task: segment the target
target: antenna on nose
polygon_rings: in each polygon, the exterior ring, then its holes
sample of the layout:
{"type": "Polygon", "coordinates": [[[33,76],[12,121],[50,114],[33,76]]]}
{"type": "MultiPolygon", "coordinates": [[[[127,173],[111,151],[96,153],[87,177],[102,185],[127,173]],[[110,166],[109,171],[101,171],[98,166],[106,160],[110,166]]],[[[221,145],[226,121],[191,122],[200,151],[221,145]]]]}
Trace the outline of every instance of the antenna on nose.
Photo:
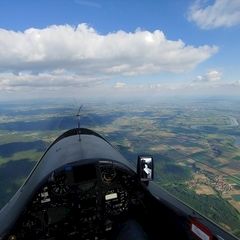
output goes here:
{"type": "Polygon", "coordinates": [[[77,117],[77,129],[79,137],[79,141],[81,141],[81,135],[80,120],[80,114],[81,110],[83,107],[83,105],[81,105],[78,110],[76,117],[77,117]]]}

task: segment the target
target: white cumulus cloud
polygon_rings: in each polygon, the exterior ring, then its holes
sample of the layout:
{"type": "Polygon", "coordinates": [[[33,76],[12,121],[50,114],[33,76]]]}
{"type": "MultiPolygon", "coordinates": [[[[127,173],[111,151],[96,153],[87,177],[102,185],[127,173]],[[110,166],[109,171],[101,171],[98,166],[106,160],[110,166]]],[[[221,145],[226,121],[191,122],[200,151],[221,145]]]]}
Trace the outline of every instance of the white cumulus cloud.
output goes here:
{"type": "Polygon", "coordinates": [[[187,45],[181,40],[174,41],[168,40],[162,31],[158,30],[151,32],[138,29],[134,32],[119,31],[106,34],[101,34],[91,27],[86,24],[79,24],[78,26],[62,25],[55,25],[47,27],[43,29],[30,28],[22,32],[0,29],[0,88],[27,86],[32,87],[36,86],[47,87],[52,86],[56,87],[75,86],[85,84],[89,84],[103,79],[107,80],[115,76],[128,76],[166,72],[182,72],[190,70],[209,58],[218,51],[218,47],[205,45],[201,46],[196,46],[187,45]]]}
{"type": "Polygon", "coordinates": [[[117,82],[114,86],[114,88],[120,89],[118,88],[122,89],[120,88],[125,88],[126,87],[126,83],[122,82],[117,82]]]}
{"type": "Polygon", "coordinates": [[[205,29],[212,29],[222,27],[231,27],[240,24],[240,1],[238,0],[214,0],[214,4],[210,5],[203,4],[207,2],[206,1],[200,0],[196,0],[190,8],[189,11],[188,16],[188,20],[191,21],[195,22],[200,28],[205,29]]]}
{"type": "Polygon", "coordinates": [[[208,71],[205,75],[200,75],[196,77],[198,78],[194,81],[198,82],[213,83],[215,83],[221,80],[222,74],[222,73],[216,70],[212,70],[208,71]]]}

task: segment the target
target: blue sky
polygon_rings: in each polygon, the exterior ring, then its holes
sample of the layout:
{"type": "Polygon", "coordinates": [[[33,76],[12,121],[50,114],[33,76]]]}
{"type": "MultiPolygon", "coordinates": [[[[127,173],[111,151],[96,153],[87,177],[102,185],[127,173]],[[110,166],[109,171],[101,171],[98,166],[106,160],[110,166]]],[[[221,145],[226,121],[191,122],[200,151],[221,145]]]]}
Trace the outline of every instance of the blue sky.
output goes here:
{"type": "Polygon", "coordinates": [[[99,1],[77,0],[42,0],[38,1],[24,0],[0,0],[0,98],[6,98],[10,96],[21,96],[28,91],[30,96],[59,96],[65,95],[100,96],[130,96],[153,93],[157,96],[166,95],[222,95],[239,95],[240,86],[239,49],[240,35],[240,0],[178,0],[159,1],[155,0],[144,0],[140,1],[132,0],[99,1]]]}

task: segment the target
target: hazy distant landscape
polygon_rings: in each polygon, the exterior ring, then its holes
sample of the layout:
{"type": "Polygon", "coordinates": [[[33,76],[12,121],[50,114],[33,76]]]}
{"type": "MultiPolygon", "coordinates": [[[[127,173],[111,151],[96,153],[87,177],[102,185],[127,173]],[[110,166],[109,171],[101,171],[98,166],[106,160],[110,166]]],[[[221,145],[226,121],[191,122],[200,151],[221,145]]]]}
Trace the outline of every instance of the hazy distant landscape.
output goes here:
{"type": "MultiPolygon", "coordinates": [[[[134,164],[136,164],[137,155],[143,153],[153,154],[155,161],[156,181],[164,188],[232,233],[240,238],[240,125],[240,99],[202,99],[174,101],[165,99],[156,103],[145,103],[85,104],[81,116],[81,126],[95,130],[116,146],[123,155],[134,164]]],[[[77,126],[76,114],[78,107],[70,104],[57,104],[53,102],[37,103],[29,104],[0,104],[0,202],[1,208],[16,191],[29,173],[36,162],[52,141],[64,131],[77,126]]]]}

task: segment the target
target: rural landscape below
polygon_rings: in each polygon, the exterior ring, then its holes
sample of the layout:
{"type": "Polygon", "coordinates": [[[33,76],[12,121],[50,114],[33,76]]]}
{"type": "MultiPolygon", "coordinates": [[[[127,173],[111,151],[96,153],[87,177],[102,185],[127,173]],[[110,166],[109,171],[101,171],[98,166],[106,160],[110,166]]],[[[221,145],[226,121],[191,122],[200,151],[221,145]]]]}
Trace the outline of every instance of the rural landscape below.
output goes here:
{"type": "MultiPolygon", "coordinates": [[[[240,238],[240,120],[239,99],[228,98],[220,99],[184,99],[177,101],[165,99],[158,102],[140,103],[93,103],[85,104],[81,112],[81,127],[88,128],[95,130],[115,146],[132,164],[136,165],[137,156],[144,153],[151,154],[155,161],[155,180],[160,186],[222,227],[240,238]]],[[[0,206],[3,207],[25,180],[33,167],[50,144],[63,132],[77,126],[76,114],[79,107],[68,103],[58,103],[53,101],[35,102],[25,104],[9,103],[5,102],[0,104],[0,206]]]]}

